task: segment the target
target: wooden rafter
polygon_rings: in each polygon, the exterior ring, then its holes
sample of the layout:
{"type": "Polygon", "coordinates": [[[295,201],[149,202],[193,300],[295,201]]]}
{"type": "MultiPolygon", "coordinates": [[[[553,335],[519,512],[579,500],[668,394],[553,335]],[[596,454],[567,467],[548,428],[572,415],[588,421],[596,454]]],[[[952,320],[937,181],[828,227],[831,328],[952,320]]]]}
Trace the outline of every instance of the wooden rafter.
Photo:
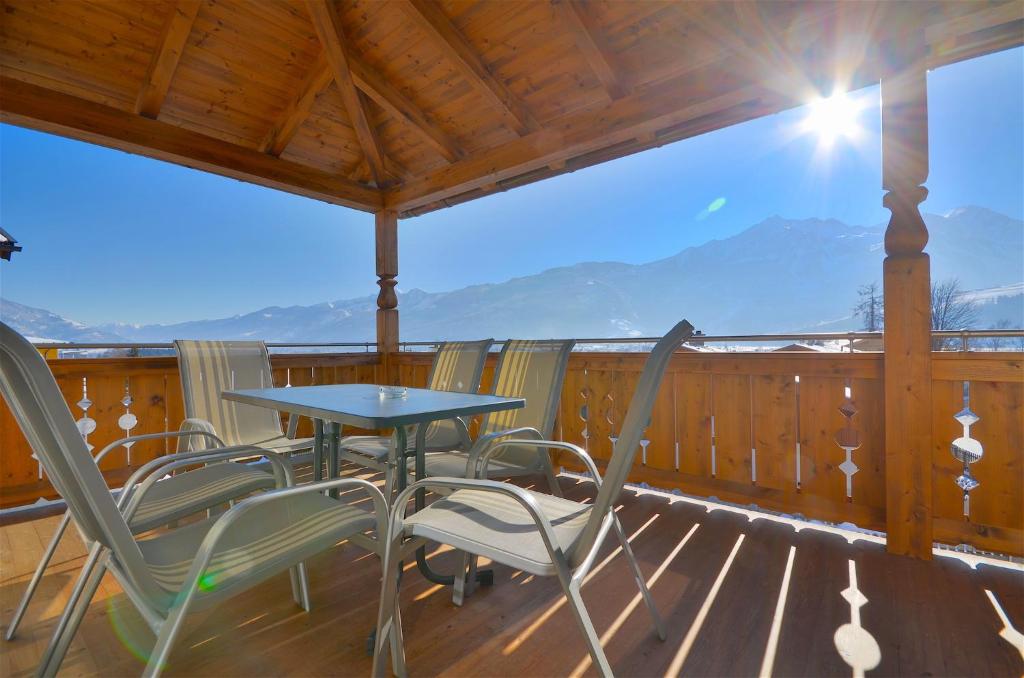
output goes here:
{"type": "Polygon", "coordinates": [[[449,59],[459,68],[463,75],[503,117],[508,125],[522,136],[541,127],[523,104],[489,70],[455,25],[450,21],[441,8],[430,0],[401,0],[401,4],[410,18],[435,41],[449,59]]]}
{"type": "Polygon", "coordinates": [[[353,78],[342,25],[331,0],[307,0],[309,13],[325,54],[326,60],[330,66],[345,107],[376,184],[380,186],[384,184],[386,177],[383,151],[374,129],[370,125],[365,107],[353,78]]]}
{"type": "Polygon", "coordinates": [[[591,69],[600,81],[611,99],[618,99],[625,95],[628,91],[617,71],[610,51],[588,15],[584,6],[576,0],[552,0],[552,3],[561,16],[564,23],[570,30],[577,45],[591,69]]]}
{"type": "MultiPolygon", "coordinates": [[[[432,121],[410,100],[396,88],[392,86],[378,73],[353,54],[348,54],[348,61],[353,80],[357,88],[393,117],[410,127],[430,146],[449,162],[453,162],[463,157],[463,152],[453,138],[432,121]]],[[[300,88],[298,97],[292,102],[261,144],[261,150],[279,156],[308,116],[317,97],[333,80],[333,72],[322,51],[300,88]]]]}
{"type": "Polygon", "coordinates": [[[463,153],[456,142],[434,122],[427,117],[417,106],[396,88],[392,86],[378,73],[354,55],[350,55],[349,63],[356,86],[389,114],[414,129],[424,141],[451,163],[463,157],[463,153]]]}
{"type": "Polygon", "coordinates": [[[324,171],[284,160],[173,125],[0,75],[0,122],[22,126],[163,160],[365,211],[377,211],[382,204],[381,191],[358,184],[324,171]]]}
{"type": "Polygon", "coordinates": [[[317,97],[333,81],[333,73],[322,50],[314,66],[310,69],[299,90],[299,95],[289,105],[280,118],[261,143],[260,150],[279,157],[309,115],[317,97]]]}
{"type": "Polygon", "coordinates": [[[386,207],[404,211],[554,164],[558,168],[563,160],[640,138],[647,134],[708,116],[723,115],[723,111],[736,110],[738,118],[749,117],[750,113],[740,107],[751,102],[756,102],[759,115],[795,104],[784,96],[755,85],[748,85],[716,96],[696,98],[677,88],[665,87],[667,95],[659,97],[654,93],[633,94],[598,109],[583,111],[562,121],[557,134],[549,130],[542,130],[509,142],[483,153],[422,176],[388,192],[385,197],[386,207]]]}
{"type": "Polygon", "coordinates": [[[201,4],[200,0],[177,0],[165,24],[156,49],[153,54],[135,103],[135,112],[144,116],[156,119],[159,113],[201,4]]]}

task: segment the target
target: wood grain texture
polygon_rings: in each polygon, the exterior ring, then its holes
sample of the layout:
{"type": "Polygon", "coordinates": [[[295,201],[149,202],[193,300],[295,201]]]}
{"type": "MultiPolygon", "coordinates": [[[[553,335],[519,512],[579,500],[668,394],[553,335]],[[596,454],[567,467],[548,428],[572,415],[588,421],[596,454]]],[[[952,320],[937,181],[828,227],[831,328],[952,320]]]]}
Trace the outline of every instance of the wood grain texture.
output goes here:
{"type": "Polygon", "coordinates": [[[377,190],[307,167],[167,124],[0,76],[0,120],[48,132],[190,166],[241,180],[290,191],[329,202],[367,211],[375,211],[380,205],[380,195],[377,190]]]}
{"type": "MultiPolygon", "coordinates": [[[[56,359],[48,363],[75,419],[82,417],[83,411],[76,405],[83,397],[83,379],[92,405],[88,410],[88,416],[96,421],[96,429],[87,440],[97,450],[127,434],[118,426],[118,419],[126,410],[121,401],[127,392],[133,400],[130,410],[139,420],[130,435],[176,430],[185,416],[176,357],[142,357],[136,358],[56,359]]],[[[6,403],[0,399],[0,508],[34,502],[37,498],[53,498],[56,494],[45,477],[39,478],[39,468],[6,403]]],[[[379,378],[380,355],[371,354],[285,354],[272,356],[275,384],[281,386],[289,382],[295,385],[341,383],[377,383],[379,378]]],[[[168,448],[163,441],[149,441],[132,446],[130,464],[127,450],[114,450],[100,464],[111,486],[124,481],[129,473],[150,459],[173,450],[173,442],[168,448]]],[[[313,435],[308,422],[300,422],[300,435],[313,435]]]]}
{"type": "MultiPolygon", "coordinates": [[[[618,513],[668,630],[666,642],[657,640],[624,561],[608,540],[581,592],[614,671],[620,675],[686,675],[759,676],[773,626],[777,628],[777,646],[769,675],[847,675],[851,670],[835,647],[835,632],[850,621],[850,606],[843,595],[852,565],[864,604],[860,609],[861,624],[881,650],[877,671],[884,675],[1020,675],[1024,662],[1015,646],[998,636],[1003,626],[985,591],[989,590],[1015,628],[1024,628],[1024,574],[1017,568],[983,560],[974,567],[953,556],[926,562],[890,555],[878,541],[860,534],[853,540],[811,524],[751,518],[748,512],[627,490],[620,496],[618,513]],[[684,652],[684,640],[697,625],[692,644],[684,652]],[[776,623],[775,611],[781,594],[786,598],[776,623]],[[782,588],[787,565],[791,572],[787,587],[782,588]]],[[[287,575],[279,575],[223,604],[190,616],[165,671],[170,676],[365,675],[371,670],[364,637],[376,618],[380,574],[378,560],[348,543],[309,560],[312,612],[302,613],[291,600],[287,575]]],[[[412,568],[403,579],[401,602],[408,665],[411,675],[596,675],[557,582],[496,565],[494,586],[479,588],[465,607],[453,607],[448,590],[431,585],[412,568]]],[[[135,675],[142,667],[132,650],[144,656],[154,640],[112,577],[105,578],[62,667],[70,675],[135,675]]],[[[73,530],[61,548],[18,638],[0,654],[0,672],[18,678],[32,673],[86,551],[73,530]]],[[[0,609],[11,610],[57,521],[57,517],[0,527],[0,609]]],[[[579,500],[594,496],[591,483],[561,479],[565,496],[579,500]]],[[[433,547],[429,561],[442,572],[454,567],[454,552],[433,547]]],[[[299,479],[309,478],[309,467],[298,468],[299,479]]],[[[348,466],[345,474],[366,474],[348,466]]]]}
{"type": "MultiPolygon", "coordinates": [[[[882,354],[706,354],[678,352],[673,358],[644,437],[649,441],[646,465],[639,453],[630,479],[660,487],[836,522],[849,522],[878,531],[886,530],[887,458],[885,451],[885,392],[882,354]],[[851,458],[857,466],[848,498],[845,475],[839,467],[846,457],[835,436],[848,423],[840,412],[848,385],[855,410],[851,423],[860,441],[851,458]],[[714,415],[717,473],[711,474],[711,420],[714,415]],[[757,482],[751,479],[756,456],[757,482]]],[[[962,498],[953,481],[960,471],[949,452],[949,444],[958,434],[952,416],[961,406],[962,382],[934,378],[934,442],[929,455],[936,490],[933,499],[935,538],[943,542],[1024,555],[1024,499],[1018,480],[1024,460],[1024,402],[1024,376],[1011,368],[1020,361],[1020,354],[935,354],[950,375],[977,377],[975,410],[987,423],[974,429],[985,447],[987,457],[972,468],[984,484],[971,499],[976,508],[969,522],[962,517],[962,498]]],[[[600,464],[607,462],[617,428],[646,355],[642,354],[576,353],[571,356],[562,395],[558,420],[562,439],[585,447],[600,464]]],[[[424,385],[432,353],[399,353],[397,357],[402,384],[424,385]]],[[[582,467],[563,454],[555,460],[578,471],[582,467]]]]}
{"type": "MultiPolygon", "coordinates": [[[[594,2],[534,0],[511,2],[401,0],[393,2],[317,0],[318,22],[299,0],[181,0],[122,0],[118,2],[48,2],[4,0],[0,58],[4,76],[79,101],[135,114],[141,111],[186,134],[174,155],[163,148],[165,134],[142,137],[128,150],[211,171],[207,139],[275,156],[308,170],[355,178],[363,185],[403,184],[389,195],[389,206],[411,217],[804,104],[815,84],[846,76],[852,89],[890,78],[902,61],[907,35],[924,36],[923,67],[930,68],[1022,44],[1022,8],[1014,2],[935,0],[926,12],[907,11],[901,3],[740,3],[594,2]],[[350,73],[329,79],[320,68],[322,35],[342,36],[350,73]]],[[[324,199],[302,172],[291,172],[263,185],[324,199]]],[[[8,122],[50,131],[49,122],[20,115],[8,122]]],[[[88,126],[63,132],[74,138],[97,141],[88,126]]],[[[379,206],[379,200],[348,200],[350,205],[379,206]]]]}
{"type": "Polygon", "coordinates": [[[356,87],[349,63],[347,41],[344,35],[344,30],[331,0],[307,0],[307,7],[342,99],[350,122],[355,131],[375,184],[381,187],[385,182],[384,153],[376,133],[368,121],[366,107],[356,87]]]}
{"type": "Polygon", "coordinates": [[[593,26],[593,22],[588,16],[585,4],[571,0],[556,0],[552,3],[558,10],[565,24],[572,34],[577,45],[589,65],[602,84],[611,99],[619,99],[628,91],[622,83],[605,42],[593,26]]]}
{"type": "Polygon", "coordinates": [[[168,18],[135,103],[135,112],[150,118],[157,118],[169,88],[183,50],[201,5],[201,0],[177,0],[168,18]]]}

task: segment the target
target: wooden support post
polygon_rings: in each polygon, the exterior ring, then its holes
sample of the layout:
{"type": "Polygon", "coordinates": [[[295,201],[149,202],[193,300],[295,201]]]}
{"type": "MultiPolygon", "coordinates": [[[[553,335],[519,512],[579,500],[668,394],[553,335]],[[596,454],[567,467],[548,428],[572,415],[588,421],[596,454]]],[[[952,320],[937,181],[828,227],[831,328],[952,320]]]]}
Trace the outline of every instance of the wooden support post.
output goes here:
{"type": "Polygon", "coordinates": [[[394,354],[398,353],[399,325],[398,299],[395,291],[398,268],[397,212],[392,210],[382,210],[375,214],[376,257],[376,272],[380,289],[377,300],[378,309],[376,318],[377,340],[377,351],[382,354],[384,373],[384,381],[389,384],[397,384],[397,365],[394,360],[394,354]]]}
{"type": "Polygon", "coordinates": [[[883,266],[885,310],[884,333],[886,518],[888,552],[930,560],[933,541],[932,508],[932,432],[930,259],[923,251],[929,236],[918,206],[927,197],[928,147],[926,73],[922,48],[909,45],[911,53],[902,55],[905,68],[881,82],[884,205],[892,212],[885,236],[886,257],[883,266]]]}

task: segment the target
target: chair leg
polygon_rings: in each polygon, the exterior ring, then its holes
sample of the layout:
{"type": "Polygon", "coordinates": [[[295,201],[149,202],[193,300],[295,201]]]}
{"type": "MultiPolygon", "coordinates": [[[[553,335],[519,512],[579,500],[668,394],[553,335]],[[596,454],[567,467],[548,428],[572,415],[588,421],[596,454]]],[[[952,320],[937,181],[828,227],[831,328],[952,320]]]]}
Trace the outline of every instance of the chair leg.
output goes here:
{"type": "Polygon", "coordinates": [[[464,575],[461,579],[456,575],[453,584],[453,604],[457,606],[461,606],[466,598],[473,594],[477,583],[478,557],[474,554],[463,551],[458,571],[464,575]]]}
{"type": "Polygon", "coordinates": [[[564,591],[575,618],[585,638],[593,663],[602,677],[609,678],[613,675],[606,656],[601,646],[599,638],[583,602],[580,592],[580,583],[573,580],[566,581],[559,577],[562,582],[564,591]]]}
{"type": "Polygon", "coordinates": [[[70,522],[70,513],[66,512],[51,539],[24,593],[16,611],[5,633],[5,640],[11,641],[14,637],[30,602],[57,547],[70,522]]]}
{"type": "Polygon", "coordinates": [[[389,459],[385,461],[384,467],[385,481],[383,493],[387,503],[390,507],[393,501],[397,474],[396,467],[397,463],[389,459]]]}
{"type": "Polygon", "coordinates": [[[400,542],[396,540],[388,549],[383,569],[382,584],[372,670],[372,675],[376,678],[383,678],[386,674],[386,663],[389,645],[391,651],[392,667],[396,675],[405,676],[404,651],[398,598],[400,569],[400,542]]]}
{"type": "Polygon", "coordinates": [[[165,667],[171,651],[179,633],[192,599],[191,593],[182,592],[177,603],[171,610],[167,618],[161,626],[153,649],[148,662],[142,674],[144,678],[154,678],[160,675],[165,667]]]}
{"type": "Polygon", "coordinates": [[[107,568],[99,563],[104,548],[96,542],[92,547],[78,579],[73,589],[48,645],[41,659],[36,675],[46,678],[56,675],[72,640],[107,568]]]}
{"type": "Polygon", "coordinates": [[[293,579],[293,597],[296,603],[307,613],[311,611],[311,604],[307,569],[303,561],[290,570],[291,575],[293,579]]]}
{"type": "Polygon", "coordinates": [[[617,516],[613,511],[613,525],[621,545],[644,601],[649,611],[658,636],[661,641],[667,640],[665,627],[641,572],[624,530],[617,516]]]}

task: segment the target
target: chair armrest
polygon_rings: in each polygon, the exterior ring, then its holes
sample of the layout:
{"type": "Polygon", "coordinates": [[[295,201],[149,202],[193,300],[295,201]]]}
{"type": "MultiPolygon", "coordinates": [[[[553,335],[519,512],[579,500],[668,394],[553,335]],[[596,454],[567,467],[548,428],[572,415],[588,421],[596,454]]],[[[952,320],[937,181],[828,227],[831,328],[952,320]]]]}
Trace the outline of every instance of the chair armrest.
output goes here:
{"type": "Polygon", "coordinates": [[[216,444],[217,447],[225,447],[223,441],[212,432],[204,430],[181,430],[177,431],[171,431],[137,435],[125,437],[112,442],[100,450],[94,457],[94,461],[98,464],[109,452],[126,443],[132,443],[149,440],[168,438],[177,438],[181,439],[198,436],[207,438],[216,444]]]}
{"type": "Polygon", "coordinates": [[[520,435],[529,435],[534,437],[539,440],[544,438],[537,429],[530,427],[521,427],[517,428],[493,432],[477,438],[469,452],[469,457],[467,461],[466,478],[475,478],[477,475],[477,470],[480,458],[496,441],[509,436],[520,435]]]}
{"type": "MultiPolygon", "coordinates": [[[[186,432],[186,431],[205,432],[216,437],[216,430],[212,423],[205,419],[194,417],[184,419],[179,427],[179,431],[186,432]]],[[[182,452],[199,451],[192,448],[190,442],[188,446],[183,445],[184,440],[180,440],[176,452],[182,452]]],[[[220,447],[227,447],[226,443],[221,440],[220,447]]]]}
{"type": "Polygon", "coordinates": [[[291,487],[294,483],[294,475],[287,461],[274,452],[253,446],[243,446],[211,452],[206,451],[178,453],[159,458],[148,463],[136,471],[129,479],[118,498],[118,506],[126,520],[130,520],[145,494],[157,482],[174,469],[199,464],[258,456],[266,458],[274,468],[274,476],[278,487],[291,487]],[[140,482],[144,476],[145,480],[140,482]]]}
{"type": "Polygon", "coordinates": [[[386,502],[382,494],[371,482],[354,478],[341,478],[270,491],[244,499],[236,504],[218,518],[200,545],[185,580],[186,586],[178,595],[176,608],[180,609],[188,606],[204,578],[204,574],[218,543],[238,519],[254,507],[288,498],[302,493],[317,492],[347,486],[359,486],[367,491],[374,503],[377,522],[378,540],[382,539],[388,513],[386,502]]]}
{"type": "Polygon", "coordinates": [[[598,488],[601,484],[601,477],[596,464],[586,451],[574,444],[561,441],[525,439],[513,439],[495,442],[480,459],[479,473],[483,474],[486,470],[487,464],[491,457],[500,447],[513,445],[522,446],[529,446],[549,449],[553,448],[567,451],[579,458],[592,476],[598,488]]]}
{"type": "Polygon", "coordinates": [[[556,539],[550,522],[544,514],[536,499],[528,490],[509,483],[488,480],[448,477],[431,477],[416,482],[409,486],[399,494],[393,506],[389,536],[389,549],[393,545],[404,529],[403,522],[410,498],[418,489],[441,488],[454,490],[465,489],[489,492],[510,496],[525,509],[540,531],[543,540],[553,562],[567,566],[567,559],[556,539]]]}

